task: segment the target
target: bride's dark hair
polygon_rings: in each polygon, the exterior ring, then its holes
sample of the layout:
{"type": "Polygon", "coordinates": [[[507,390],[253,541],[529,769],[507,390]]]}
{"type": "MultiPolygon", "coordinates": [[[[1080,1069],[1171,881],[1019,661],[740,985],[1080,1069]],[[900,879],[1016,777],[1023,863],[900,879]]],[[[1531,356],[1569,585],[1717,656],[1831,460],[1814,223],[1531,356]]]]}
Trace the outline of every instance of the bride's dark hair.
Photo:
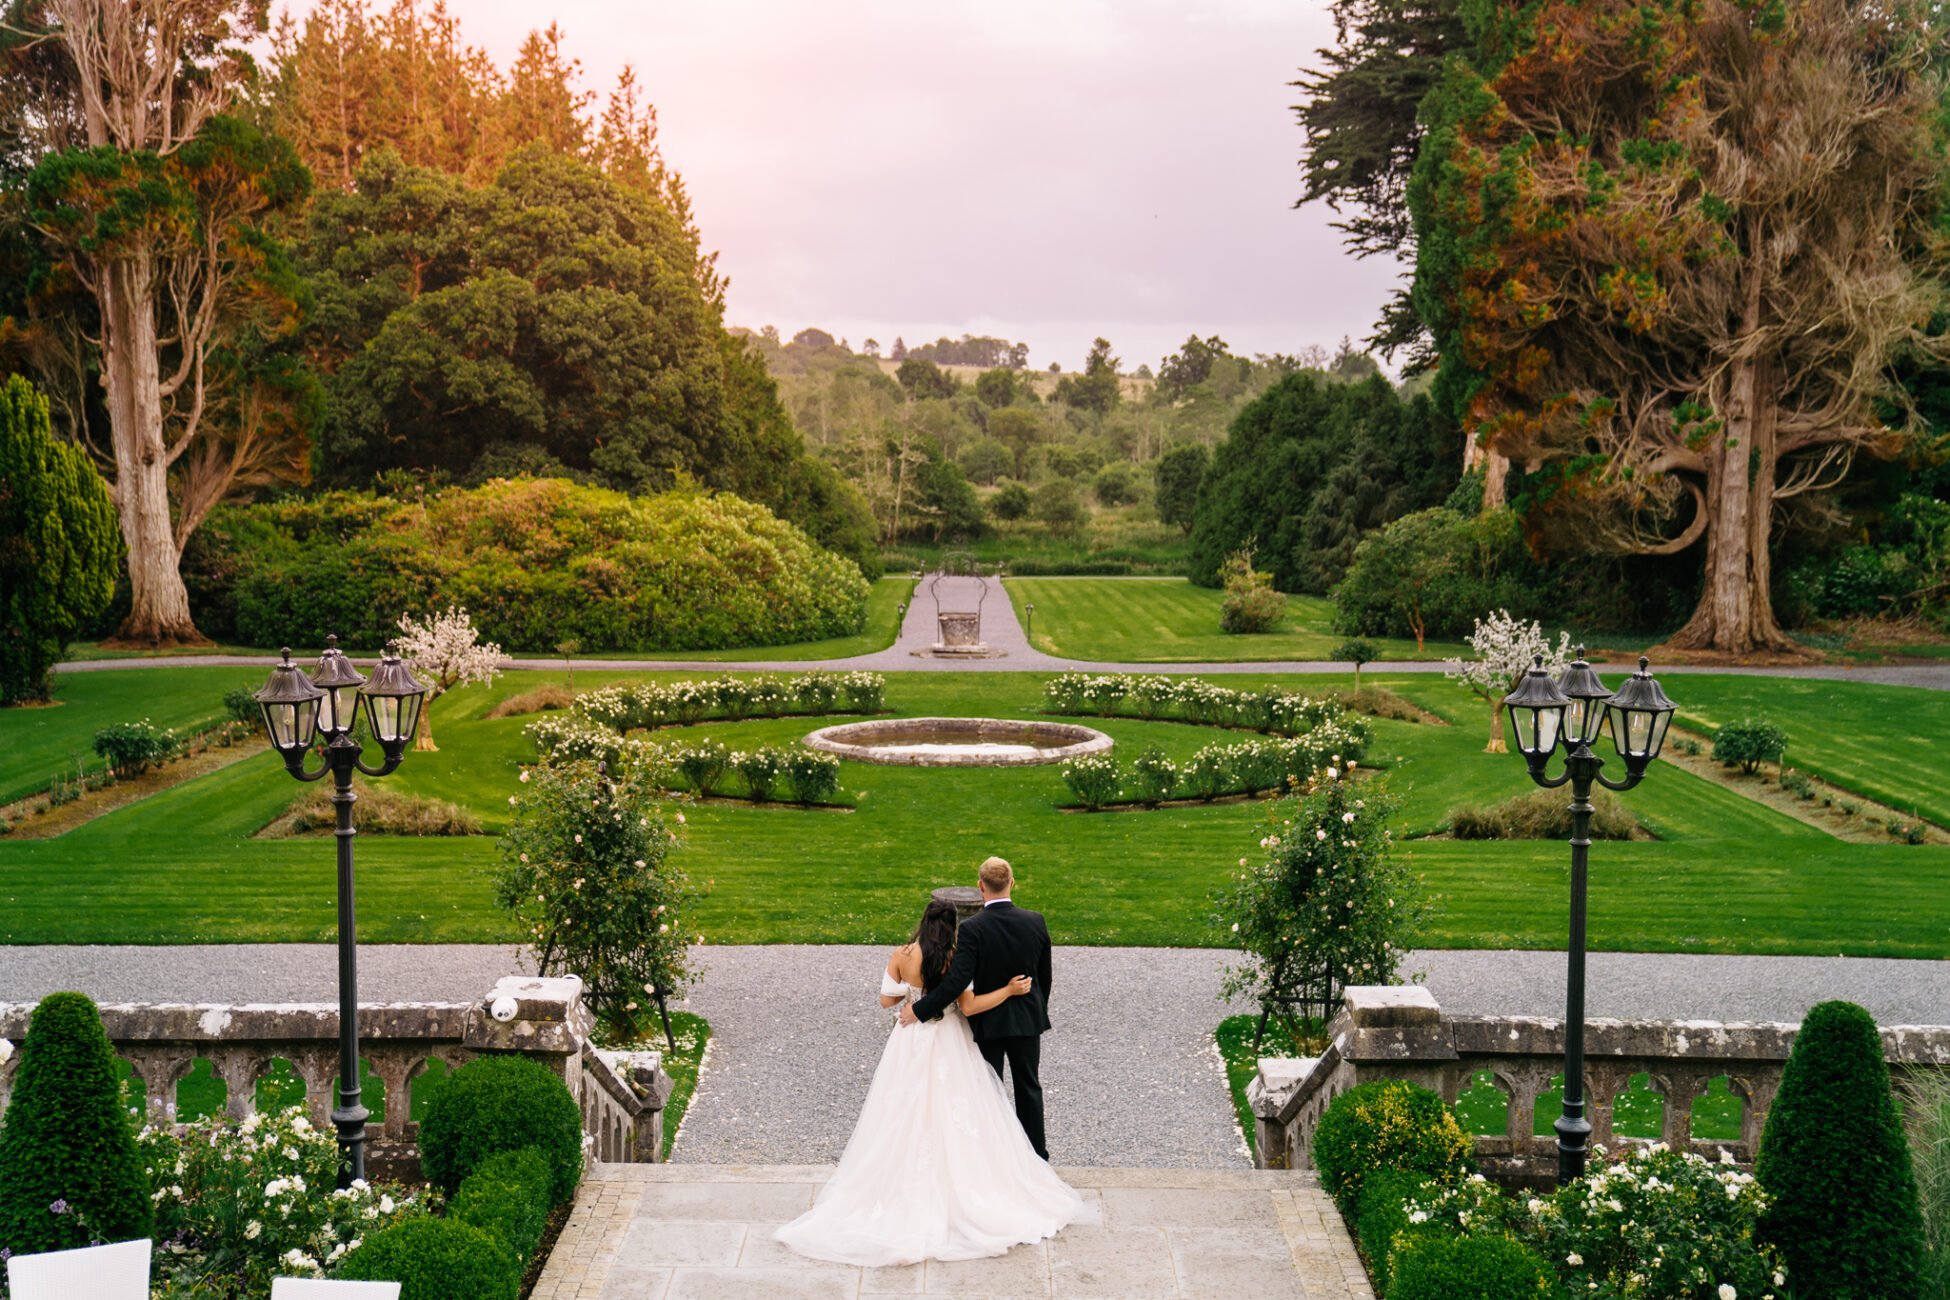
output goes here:
{"type": "Polygon", "coordinates": [[[932,900],[924,911],[913,940],[920,947],[923,990],[932,990],[946,973],[955,948],[958,922],[955,907],[949,903],[932,900]]]}

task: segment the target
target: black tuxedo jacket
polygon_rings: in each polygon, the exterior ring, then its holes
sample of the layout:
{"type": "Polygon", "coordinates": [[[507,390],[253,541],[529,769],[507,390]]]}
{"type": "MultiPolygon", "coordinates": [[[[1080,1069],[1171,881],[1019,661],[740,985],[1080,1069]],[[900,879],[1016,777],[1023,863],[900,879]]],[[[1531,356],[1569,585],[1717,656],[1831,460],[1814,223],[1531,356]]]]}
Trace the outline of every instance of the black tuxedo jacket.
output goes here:
{"type": "Polygon", "coordinates": [[[921,1020],[935,1020],[965,988],[979,995],[1001,988],[1019,974],[1033,977],[1031,993],[1007,999],[991,1010],[970,1018],[975,1041],[1040,1035],[1051,1027],[1046,1008],[1051,984],[1051,944],[1042,914],[1002,901],[986,906],[981,913],[960,922],[955,955],[943,980],[914,1003],[914,1014],[921,1020]]]}

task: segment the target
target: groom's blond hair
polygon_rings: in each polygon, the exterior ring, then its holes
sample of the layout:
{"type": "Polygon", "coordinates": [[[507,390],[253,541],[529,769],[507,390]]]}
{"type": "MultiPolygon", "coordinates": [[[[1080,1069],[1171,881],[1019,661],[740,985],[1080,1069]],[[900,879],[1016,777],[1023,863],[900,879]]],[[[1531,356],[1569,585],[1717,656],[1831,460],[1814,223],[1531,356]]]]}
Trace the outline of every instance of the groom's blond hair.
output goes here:
{"type": "Polygon", "coordinates": [[[992,894],[1003,894],[1009,889],[1013,878],[1012,868],[1008,862],[998,857],[990,857],[981,864],[978,874],[979,883],[992,894]]]}

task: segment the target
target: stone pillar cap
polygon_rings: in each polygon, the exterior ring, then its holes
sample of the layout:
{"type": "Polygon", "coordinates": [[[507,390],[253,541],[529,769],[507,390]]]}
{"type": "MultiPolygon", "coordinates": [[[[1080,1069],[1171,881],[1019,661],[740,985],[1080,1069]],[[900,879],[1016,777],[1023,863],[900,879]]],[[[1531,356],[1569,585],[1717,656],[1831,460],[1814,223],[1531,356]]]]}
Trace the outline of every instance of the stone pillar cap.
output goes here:
{"type": "Polygon", "coordinates": [[[1433,996],[1425,987],[1418,985],[1388,985],[1384,986],[1349,986],[1344,989],[1344,1008],[1356,1027],[1364,1028],[1408,1028],[1441,1024],[1441,1009],[1433,996]]]}

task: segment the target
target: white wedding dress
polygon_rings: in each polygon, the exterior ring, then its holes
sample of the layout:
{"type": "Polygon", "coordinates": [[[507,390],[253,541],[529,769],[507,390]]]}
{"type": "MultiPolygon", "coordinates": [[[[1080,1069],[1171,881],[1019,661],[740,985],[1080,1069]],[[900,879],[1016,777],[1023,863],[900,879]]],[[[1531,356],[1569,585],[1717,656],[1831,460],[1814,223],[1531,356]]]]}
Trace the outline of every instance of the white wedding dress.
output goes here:
{"type": "MultiPolygon", "coordinates": [[[[812,1209],[777,1231],[777,1240],[811,1258],[865,1266],[891,1266],[928,1259],[961,1260],[1000,1255],[1013,1246],[1045,1239],[1084,1215],[1084,1200],[1035,1154],[996,1075],[980,1054],[965,1016],[952,1003],[938,1020],[893,1028],[857,1123],[832,1179],[819,1191],[812,1209]]],[[[919,990],[883,974],[882,996],[912,998],[919,990]]]]}

